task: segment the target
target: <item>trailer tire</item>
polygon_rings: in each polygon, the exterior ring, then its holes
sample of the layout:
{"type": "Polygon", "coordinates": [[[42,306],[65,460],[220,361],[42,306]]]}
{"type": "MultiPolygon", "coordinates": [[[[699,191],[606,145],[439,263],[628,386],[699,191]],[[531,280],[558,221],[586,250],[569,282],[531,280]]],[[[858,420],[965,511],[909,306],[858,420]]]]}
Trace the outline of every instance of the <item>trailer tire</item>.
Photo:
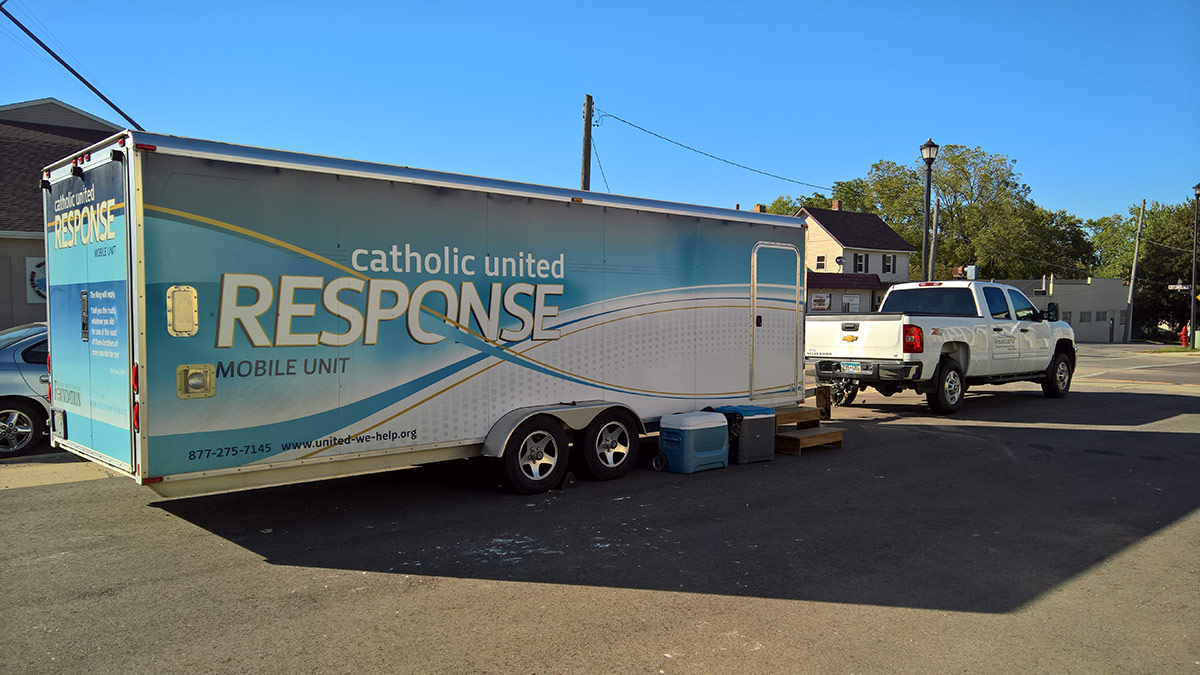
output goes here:
{"type": "Polygon", "coordinates": [[[566,435],[557,419],[545,415],[540,415],[531,418],[519,425],[511,435],[503,453],[502,462],[507,483],[511,489],[520,494],[534,494],[548,491],[559,485],[568,469],[569,447],[566,435]]]}
{"type": "Polygon", "coordinates": [[[625,475],[631,470],[637,458],[640,442],[637,421],[625,410],[618,408],[610,408],[596,416],[583,433],[579,450],[583,456],[584,469],[595,480],[611,480],[625,475]]]}
{"type": "Polygon", "coordinates": [[[961,406],[966,389],[961,367],[953,359],[943,358],[936,369],[933,381],[934,388],[926,393],[927,404],[935,412],[948,415],[956,413],[961,406]]]}
{"type": "Polygon", "coordinates": [[[45,432],[46,422],[43,412],[31,404],[24,401],[11,399],[0,404],[0,458],[15,457],[25,454],[38,444],[45,432]]]}

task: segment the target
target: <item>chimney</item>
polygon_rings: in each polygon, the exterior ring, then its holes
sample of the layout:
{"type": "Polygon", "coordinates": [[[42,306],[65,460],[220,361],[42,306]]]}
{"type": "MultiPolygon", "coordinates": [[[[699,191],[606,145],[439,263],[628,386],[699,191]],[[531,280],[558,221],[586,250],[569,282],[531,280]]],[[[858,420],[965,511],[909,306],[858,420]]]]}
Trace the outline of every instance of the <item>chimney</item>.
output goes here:
{"type": "Polygon", "coordinates": [[[838,199],[833,199],[831,203],[831,209],[835,211],[841,211],[841,201],[838,199]]]}
{"type": "Polygon", "coordinates": [[[754,212],[759,213],[766,213],[766,205],[762,204],[754,204],[754,212]]]}

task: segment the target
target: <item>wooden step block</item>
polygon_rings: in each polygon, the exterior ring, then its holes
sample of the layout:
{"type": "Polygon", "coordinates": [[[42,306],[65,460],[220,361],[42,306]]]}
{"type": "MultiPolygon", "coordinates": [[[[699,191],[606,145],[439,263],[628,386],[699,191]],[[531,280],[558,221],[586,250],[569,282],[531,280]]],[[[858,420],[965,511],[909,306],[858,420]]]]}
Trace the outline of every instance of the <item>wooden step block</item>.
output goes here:
{"type": "Polygon", "coordinates": [[[820,427],[778,432],[775,438],[775,448],[777,453],[800,455],[803,448],[827,445],[835,447],[842,447],[844,429],[826,426],[820,427]]]}
{"type": "Polygon", "coordinates": [[[776,427],[794,427],[799,424],[804,427],[811,426],[816,426],[820,421],[820,413],[818,409],[805,407],[791,406],[792,407],[778,408],[775,410],[776,422],[776,427]]]}

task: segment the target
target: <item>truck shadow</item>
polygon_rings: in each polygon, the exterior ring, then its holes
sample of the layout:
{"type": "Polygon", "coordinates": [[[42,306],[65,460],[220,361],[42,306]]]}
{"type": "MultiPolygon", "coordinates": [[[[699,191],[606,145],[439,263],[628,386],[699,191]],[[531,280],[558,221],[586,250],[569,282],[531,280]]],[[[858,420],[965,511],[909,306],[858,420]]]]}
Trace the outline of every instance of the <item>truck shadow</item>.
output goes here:
{"type": "Polygon", "coordinates": [[[469,460],[333,481],[157,503],[157,507],[264,557],[271,564],[478,579],[580,585],[995,613],[1012,611],[1200,507],[1200,453],[1193,433],[886,424],[849,420],[844,446],[693,475],[663,474],[639,467],[621,481],[593,482],[531,498],[503,493],[487,461],[469,460]]]}
{"type": "MultiPolygon", "coordinates": [[[[1130,427],[1172,419],[1181,415],[1198,413],[1199,398],[1192,396],[1127,392],[1090,392],[1072,391],[1064,399],[1046,399],[1036,385],[1026,384],[1001,388],[982,386],[969,390],[959,411],[946,419],[1006,423],[1080,424],[1103,427],[1130,427]]],[[[906,392],[886,398],[871,390],[862,392],[850,407],[833,409],[834,424],[859,410],[886,415],[888,419],[918,419],[934,423],[944,417],[931,413],[922,395],[906,392]]]]}

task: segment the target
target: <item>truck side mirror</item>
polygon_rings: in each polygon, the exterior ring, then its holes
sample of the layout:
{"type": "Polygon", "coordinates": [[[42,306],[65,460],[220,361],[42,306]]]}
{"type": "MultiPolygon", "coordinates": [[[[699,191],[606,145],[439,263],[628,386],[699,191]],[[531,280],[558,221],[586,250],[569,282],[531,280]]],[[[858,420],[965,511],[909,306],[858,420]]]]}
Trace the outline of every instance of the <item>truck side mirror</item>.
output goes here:
{"type": "Polygon", "coordinates": [[[1059,305],[1055,302],[1048,302],[1045,312],[1042,312],[1042,317],[1044,320],[1054,322],[1059,320],[1059,305]]]}

